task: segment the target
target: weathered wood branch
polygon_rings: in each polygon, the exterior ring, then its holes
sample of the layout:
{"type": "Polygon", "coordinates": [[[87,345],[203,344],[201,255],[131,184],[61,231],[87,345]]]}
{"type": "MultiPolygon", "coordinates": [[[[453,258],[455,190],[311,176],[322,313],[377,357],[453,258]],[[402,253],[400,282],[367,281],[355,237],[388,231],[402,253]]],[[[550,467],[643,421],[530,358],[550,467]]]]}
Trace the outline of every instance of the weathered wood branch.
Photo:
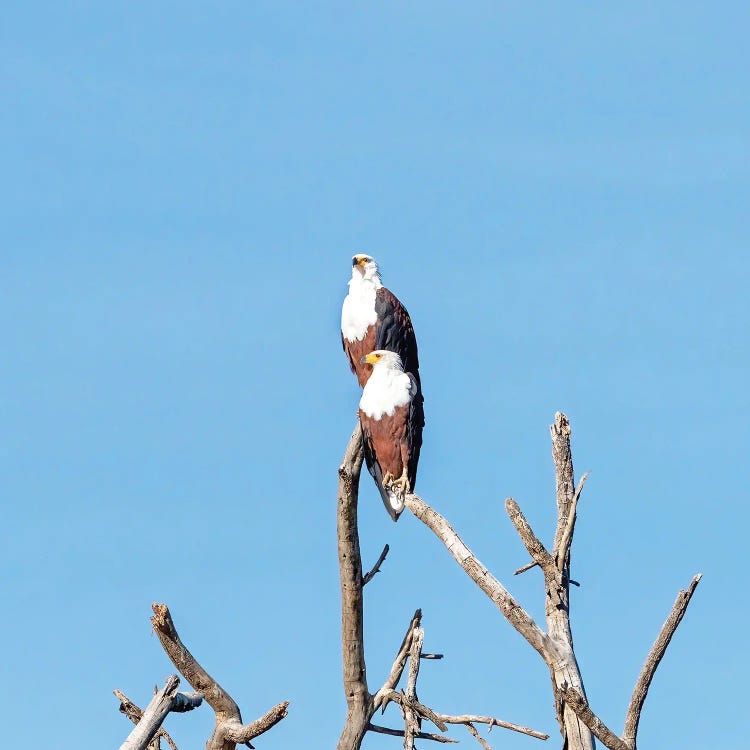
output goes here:
{"type": "MultiPolygon", "coordinates": [[[[424,630],[418,626],[413,631],[409,656],[409,670],[405,695],[410,701],[418,701],[416,689],[420,666],[422,646],[424,638],[424,630]]],[[[404,706],[405,732],[404,750],[413,750],[415,736],[421,732],[421,722],[418,714],[410,707],[404,706]]]]}
{"type": "Polygon", "coordinates": [[[539,566],[545,574],[550,574],[555,564],[554,560],[545,547],[535,534],[520,509],[517,503],[511,498],[507,498],[505,503],[506,511],[509,517],[535,564],[539,566]]]}
{"type": "MultiPolygon", "coordinates": [[[[575,655],[570,620],[569,584],[570,572],[570,549],[575,525],[577,500],[571,446],[571,428],[567,415],[557,412],[550,430],[556,479],[557,522],[552,552],[556,565],[554,569],[544,572],[545,582],[545,614],[548,634],[559,646],[562,656],[560,660],[548,663],[552,683],[553,695],[560,696],[559,688],[566,684],[586,698],[586,694],[582,677],[575,655]]],[[[574,750],[594,750],[594,738],[591,730],[582,720],[564,701],[556,700],[555,704],[564,746],[574,750]]]]}
{"type": "Polygon", "coordinates": [[[375,710],[381,707],[383,696],[385,692],[395,689],[400,680],[411,650],[412,639],[415,630],[420,626],[422,614],[421,609],[417,609],[414,613],[393,664],[390,672],[383,685],[374,696],[373,706],[375,710]]]}
{"type": "Polygon", "coordinates": [[[169,712],[184,712],[192,710],[201,704],[203,696],[198,693],[191,695],[176,693],[180,681],[176,674],[166,679],[165,687],[156,693],[145,710],[141,712],[139,708],[118,691],[114,692],[121,701],[120,710],[130,718],[136,721],[136,725],[126,740],[121,746],[120,750],[144,750],[154,738],[161,732],[166,735],[160,727],[169,712]],[[135,719],[136,711],[141,714],[135,719]]]}
{"type": "MultiPolygon", "coordinates": [[[[566,562],[569,558],[576,518],[577,506],[584,484],[588,476],[588,471],[582,475],[567,512],[567,516],[564,521],[564,526],[559,536],[558,546],[555,550],[556,562],[559,570],[563,573],[566,562]]],[[[571,455],[569,450],[567,455],[571,455]]]]}
{"type": "Polygon", "coordinates": [[[363,576],[362,586],[364,586],[371,581],[378,572],[380,572],[380,568],[386,558],[390,548],[386,543],[378,559],[372,569],[368,573],[363,576]]]}
{"type": "Polygon", "coordinates": [[[603,723],[592,711],[585,696],[576,690],[566,685],[562,685],[558,690],[560,700],[568,709],[572,710],[585,726],[610,750],[630,750],[629,746],[603,723]]]}
{"type": "MultiPolygon", "coordinates": [[[[143,715],[143,711],[138,705],[134,703],[123,693],[116,688],[113,692],[120,702],[119,711],[127,717],[132,723],[137,724],[141,719],[143,715]]],[[[160,750],[161,746],[159,740],[162,738],[166,740],[172,750],[179,750],[170,735],[161,726],[147,747],[154,750],[160,750]]]]}
{"type": "MultiPolygon", "coordinates": [[[[424,739],[446,744],[453,743],[458,743],[458,740],[438,734],[434,734],[423,732],[419,732],[415,737],[415,739],[424,739]]],[[[368,731],[371,731],[392,736],[403,737],[405,736],[405,731],[384,727],[370,723],[367,727],[368,731]]]]}
{"type": "Polygon", "coordinates": [[[447,724],[487,724],[490,730],[493,727],[499,727],[520,733],[542,740],[547,740],[549,735],[524,726],[511,723],[492,717],[469,714],[459,715],[447,715],[442,713],[438,715],[443,722],[447,724]]]}
{"type": "MultiPolygon", "coordinates": [[[[575,527],[578,503],[587,475],[583,475],[577,487],[574,482],[570,423],[565,415],[558,412],[550,429],[556,481],[557,522],[551,554],[536,535],[515,501],[508,498],[505,509],[533,560],[516,571],[516,575],[537,566],[543,571],[545,586],[545,615],[547,632],[543,631],[472,553],[447,520],[417,495],[410,494],[405,497],[405,506],[434,533],[466,573],[495,604],[512,625],[542,657],[550,671],[556,711],[565,750],[593,750],[595,736],[611,750],[635,750],[637,729],[641,710],[654,673],[688,605],[700,577],[696,575],[687,591],[681,591],[670,615],[650,652],[634,690],[627,716],[624,735],[621,739],[605,725],[590,708],[575,655],[570,620],[569,585],[574,582],[570,579],[570,553],[575,527]]],[[[478,723],[477,717],[460,717],[471,719],[461,722],[485,746],[472,724],[478,723]]],[[[441,719],[450,724],[444,714],[441,719]]]]}
{"type": "Polygon", "coordinates": [[[250,740],[268,730],[287,715],[288,702],[283,702],[276,705],[261,718],[247,725],[243,725],[239,707],[229,694],[224,691],[215,679],[208,674],[180,640],[167,605],[154,603],[152,607],[154,614],[150,621],[166,653],[175,666],[195,690],[201,691],[215,712],[215,725],[214,730],[206,745],[206,750],[235,750],[236,744],[249,744],[250,740]]]}
{"type": "MultiPolygon", "coordinates": [[[[412,617],[388,676],[383,685],[373,697],[368,691],[363,634],[363,586],[377,572],[388,551],[387,544],[372,571],[363,577],[357,522],[358,489],[363,456],[361,427],[357,425],[347,446],[339,472],[337,526],[338,549],[342,602],[342,632],[343,678],[347,708],[347,716],[336,750],[359,750],[366,732],[373,731],[404,737],[404,748],[413,748],[415,738],[447,742],[452,740],[422,732],[420,722],[425,719],[431,721],[444,733],[448,728],[439,714],[418,701],[416,688],[421,659],[441,659],[443,654],[422,654],[424,633],[421,627],[422,612],[418,608],[412,617]],[[399,704],[405,723],[405,730],[392,730],[371,724],[372,715],[379,707],[384,711],[390,701],[399,704]],[[403,673],[409,659],[409,673],[405,692],[395,691],[403,673]]],[[[492,725],[519,730],[516,725],[485,717],[492,725]]],[[[542,738],[547,736],[528,730],[531,735],[542,738]]]]}
{"type": "Polygon", "coordinates": [[[367,683],[364,645],[363,582],[361,555],[359,541],[357,514],[359,481],[363,459],[362,434],[361,427],[358,422],[345,452],[339,471],[337,521],[338,552],[341,589],[343,680],[347,709],[346,721],[337,745],[337,750],[359,750],[371,718],[375,710],[367,683]]]}
{"type": "Polygon", "coordinates": [[[679,592],[672,609],[647,657],[634,689],[626,716],[623,739],[635,750],[637,734],[642,708],[654,675],[676,630],[683,618],[695,590],[702,576],[698,573],[693,578],[687,589],[679,592]]]}
{"type": "Polygon", "coordinates": [[[475,738],[484,750],[492,750],[492,749],[488,742],[481,737],[478,731],[474,725],[470,723],[466,723],[465,725],[470,734],[475,738]]]}
{"type": "Polygon", "coordinates": [[[532,560],[532,561],[519,568],[515,570],[514,575],[518,575],[528,571],[538,566],[537,562],[532,560]]]}
{"type": "Polygon", "coordinates": [[[405,506],[434,533],[443,543],[450,553],[467,574],[496,605],[514,627],[545,660],[554,660],[558,654],[556,646],[505,588],[487,569],[470,550],[445,518],[415,494],[406,494],[405,499],[405,506]]]}

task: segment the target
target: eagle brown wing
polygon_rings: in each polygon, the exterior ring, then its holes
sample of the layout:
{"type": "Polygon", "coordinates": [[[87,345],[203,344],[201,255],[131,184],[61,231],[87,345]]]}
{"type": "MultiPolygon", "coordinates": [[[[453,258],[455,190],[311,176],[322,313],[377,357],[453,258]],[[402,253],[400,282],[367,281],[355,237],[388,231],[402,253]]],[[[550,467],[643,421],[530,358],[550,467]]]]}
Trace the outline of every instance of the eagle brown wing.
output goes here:
{"type": "MultiPolygon", "coordinates": [[[[394,479],[401,476],[404,464],[404,452],[407,460],[407,474],[409,474],[412,463],[408,436],[411,411],[411,403],[395,409],[392,416],[384,415],[379,419],[374,419],[359,411],[359,417],[363,432],[364,457],[368,470],[375,481],[386,509],[395,522],[400,514],[393,508],[388,492],[383,486],[383,476],[390,472],[394,479]]],[[[416,473],[416,464],[413,465],[416,473]]]]}
{"type": "Polygon", "coordinates": [[[376,335],[376,325],[373,325],[368,328],[363,340],[350,342],[341,334],[343,348],[349,361],[351,370],[357,377],[360,387],[364,387],[372,372],[372,365],[368,363],[361,363],[362,358],[377,348],[375,345],[376,335]]]}

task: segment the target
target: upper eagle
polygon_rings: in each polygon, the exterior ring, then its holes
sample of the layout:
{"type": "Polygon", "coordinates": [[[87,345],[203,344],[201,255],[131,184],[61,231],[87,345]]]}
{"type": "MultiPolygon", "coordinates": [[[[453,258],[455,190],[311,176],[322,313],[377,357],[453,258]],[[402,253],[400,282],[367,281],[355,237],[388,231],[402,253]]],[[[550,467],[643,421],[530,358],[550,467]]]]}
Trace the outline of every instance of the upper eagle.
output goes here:
{"type": "Polygon", "coordinates": [[[342,343],[352,370],[357,377],[361,387],[365,386],[372,372],[372,365],[362,361],[364,356],[375,350],[388,350],[399,354],[404,371],[412,374],[420,384],[418,353],[416,339],[408,312],[395,295],[382,285],[377,264],[371,256],[359,254],[352,258],[352,277],[349,283],[349,291],[343,302],[341,320],[342,343]]]}

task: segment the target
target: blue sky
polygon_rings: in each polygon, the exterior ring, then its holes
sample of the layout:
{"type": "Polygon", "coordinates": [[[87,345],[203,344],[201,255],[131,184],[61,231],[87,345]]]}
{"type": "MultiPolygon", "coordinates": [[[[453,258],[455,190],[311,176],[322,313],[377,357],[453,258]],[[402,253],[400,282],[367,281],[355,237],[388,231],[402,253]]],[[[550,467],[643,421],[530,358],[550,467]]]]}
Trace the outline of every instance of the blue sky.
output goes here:
{"type": "MultiPolygon", "coordinates": [[[[379,258],[386,283],[408,305],[419,337],[427,422],[417,490],[452,521],[468,544],[537,618],[544,612],[538,572],[511,577],[527,557],[502,509],[511,494],[545,540],[553,531],[554,489],[547,427],[558,409],[571,417],[577,471],[590,470],[574,545],[573,619],[577,651],[592,706],[618,733],[639,668],[677,593],[698,570],[705,576],[649,693],[639,736],[641,747],[736,748],[749,660],[735,629],[750,617],[744,590],[747,505],[749,156],[748,6],[740,2],[541,6],[518,3],[146,3],[24,3],[6,6],[0,31],[3,353],[0,363],[0,460],[5,510],[0,532],[1,639],[5,677],[0,688],[8,747],[25,743],[28,726],[42,724],[50,748],[117,747],[129,730],[110,691],[117,686],[141,705],[172,670],[148,624],[151,601],[167,601],[185,641],[252,719],[280,700],[291,700],[290,715],[256,746],[331,748],[343,722],[335,529],[336,470],[353,425],[358,393],[339,346],[338,316],[354,251],[379,258]]],[[[423,607],[427,649],[447,656],[423,669],[420,697],[439,711],[488,713],[549,732],[558,747],[547,670],[419,522],[406,516],[393,526],[367,476],[360,506],[365,564],[389,541],[390,559],[366,592],[368,671],[372,690],[382,682],[414,608],[423,607]]],[[[213,719],[207,708],[167,723],[181,748],[203,746],[213,719]]],[[[528,748],[535,740],[497,733],[495,747],[528,748]]],[[[367,737],[366,748],[398,747],[398,739],[367,737]]]]}

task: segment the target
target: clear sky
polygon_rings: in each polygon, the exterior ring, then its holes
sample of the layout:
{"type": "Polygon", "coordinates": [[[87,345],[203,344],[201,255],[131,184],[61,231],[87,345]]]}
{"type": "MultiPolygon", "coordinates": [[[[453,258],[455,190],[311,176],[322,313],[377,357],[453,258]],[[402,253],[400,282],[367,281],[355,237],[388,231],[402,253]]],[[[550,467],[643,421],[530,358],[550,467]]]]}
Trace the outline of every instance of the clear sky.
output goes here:
{"type": "MultiPolygon", "coordinates": [[[[649,693],[639,738],[642,748],[746,748],[747,639],[737,632],[750,618],[746,594],[747,489],[750,79],[747,2],[612,4],[187,2],[8,3],[0,25],[1,264],[0,467],[3,499],[0,548],[3,745],[19,747],[28,741],[56,750],[118,747],[130,729],[110,691],[118,687],[141,705],[173,669],[149,628],[150,602],[168,602],[184,641],[253,719],[280,700],[291,700],[289,718],[255,744],[265,749],[333,747],[343,720],[335,527],[336,470],[352,428],[359,394],[340,347],[338,317],[354,251],[380,259],[385,283],[408,305],[420,344],[427,422],[417,490],[452,521],[468,544],[537,618],[544,612],[538,571],[511,577],[527,557],[502,508],[512,494],[545,540],[553,531],[554,489],[548,427],[557,409],[572,419],[576,470],[590,470],[574,546],[573,619],[577,650],[592,706],[618,733],[639,668],[678,591],[700,570],[705,576],[649,693]]],[[[389,542],[391,557],[365,593],[370,687],[380,685],[415,607],[423,607],[427,650],[445,652],[445,661],[425,663],[420,697],[439,711],[488,713],[548,731],[559,748],[547,669],[425,529],[407,514],[394,526],[367,476],[360,503],[365,565],[389,542]]],[[[182,750],[203,746],[213,720],[208,707],[166,723],[182,750]]],[[[493,734],[495,748],[532,748],[535,739],[493,734]]],[[[370,750],[399,747],[395,738],[367,737],[370,750]]]]}

